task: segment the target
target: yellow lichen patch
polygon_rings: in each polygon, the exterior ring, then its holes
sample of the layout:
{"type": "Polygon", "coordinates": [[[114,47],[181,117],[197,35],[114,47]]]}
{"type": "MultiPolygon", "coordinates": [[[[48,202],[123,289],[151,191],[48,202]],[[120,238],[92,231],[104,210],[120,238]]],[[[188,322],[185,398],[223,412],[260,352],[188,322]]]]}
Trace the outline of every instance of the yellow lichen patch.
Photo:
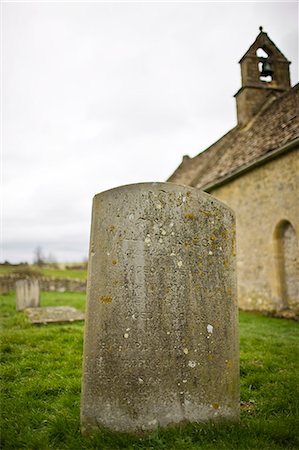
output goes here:
{"type": "Polygon", "coordinates": [[[226,366],[229,370],[230,369],[232,368],[232,361],[230,360],[226,360],[226,366]]]}
{"type": "Polygon", "coordinates": [[[215,409],[219,409],[220,408],[220,404],[216,402],[212,404],[212,407],[215,409]]]}
{"type": "Polygon", "coordinates": [[[115,259],[113,259],[112,262],[113,265],[116,265],[117,264],[117,260],[115,259]]]}
{"type": "Polygon", "coordinates": [[[106,304],[110,304],[112,301],[112,297],[110,296],[101,296],[100,299],[100,303],[106,304]]]}
{"type": "Polygon", "coordinates": [[[215,358],[214,357],[213,355],[208,355],[208,360],[211,361],[215,358]]]}
{"type": "Polygon", "coordinates": [[[228,235],[228,234],[227,230],[223,230],[222,233],[221,232],[223,238],[226,239],[228,235]]]}
{"type": "Polygon", "coordinates": [[[224,264],[223,262],[224,266],[224,267],[228,268],[229,266],[229,261],[228,260],[224,260],[224,264]]]}
{"type": "Polygon", "coordinates": [[[210,217],[212,214],[208,211],[200,209],[198,210],[203,214],[204,214],[208,217],[210,217]]]}
{"type": "Polygon", "coordinates": [[[215,241],[217,238],[214,234],[210,236],[210,240],[215,241]]]}
{"type": "Polygon", "coordinates": [[[194,220],[195,218],[193,214],[191,213],[187,213],[186,215],[185,213],[185,218],[189,220],[194,220]]]}

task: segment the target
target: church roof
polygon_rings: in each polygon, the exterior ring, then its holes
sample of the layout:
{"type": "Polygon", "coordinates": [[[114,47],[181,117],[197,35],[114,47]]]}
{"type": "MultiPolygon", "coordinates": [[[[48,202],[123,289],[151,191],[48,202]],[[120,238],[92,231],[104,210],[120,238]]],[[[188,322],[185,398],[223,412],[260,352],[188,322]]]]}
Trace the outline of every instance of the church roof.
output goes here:
{"type": "Polygon", "coordinates": [[[227,178],[243,168],[252,166],[263,157],[272,153],[299,138],[299,120],[298,116],[299,94],[299,83],[283,93],[269,92],[265,104],[257,114],[244,126],[238,125],[204,151],[193,158],[184,157],[182,163],[170,177],[167,181],[198,187],[204,189],[218,183],[222,179],[227,178]]]}

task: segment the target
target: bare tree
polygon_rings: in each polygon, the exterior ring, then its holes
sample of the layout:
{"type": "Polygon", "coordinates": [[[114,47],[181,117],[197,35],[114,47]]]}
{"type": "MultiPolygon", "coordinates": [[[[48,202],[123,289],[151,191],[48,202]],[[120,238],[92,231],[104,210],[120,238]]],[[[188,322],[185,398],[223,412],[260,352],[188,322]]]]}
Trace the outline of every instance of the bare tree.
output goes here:
{"type": "Polygon", "coordinates": [[[41,266],[45,264],[45,260],[43,254],[42,248],[39,246],[37,246],[34,251],[34,259],[33,261],[35,265],[41,266]]]}

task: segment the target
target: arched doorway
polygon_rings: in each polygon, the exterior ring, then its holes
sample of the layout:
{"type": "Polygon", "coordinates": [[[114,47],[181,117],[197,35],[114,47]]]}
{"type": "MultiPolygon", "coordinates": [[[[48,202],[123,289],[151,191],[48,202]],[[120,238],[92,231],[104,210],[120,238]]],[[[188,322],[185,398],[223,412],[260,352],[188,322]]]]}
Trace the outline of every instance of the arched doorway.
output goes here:
{"type": "Polygon", "coordinates": [[[274,232],[274,240],[276,253],[275,257],[276,261],[277,289],[279,309],[283,309],[288,308],[293,309],[298,303],[299,286],[298,259],[298,241],[294,227],[288,220],[282,220],[277,225],[274,232]]]}

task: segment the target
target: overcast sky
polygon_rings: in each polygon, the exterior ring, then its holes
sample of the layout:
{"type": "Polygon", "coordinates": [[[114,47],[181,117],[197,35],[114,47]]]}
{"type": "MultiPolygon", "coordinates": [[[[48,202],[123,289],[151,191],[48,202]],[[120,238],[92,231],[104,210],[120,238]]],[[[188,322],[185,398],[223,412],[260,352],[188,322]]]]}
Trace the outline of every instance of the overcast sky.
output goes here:
{"type": "Polygon", "coordinates": [[[165,181],[180,163],[183,155],[195,156],[236,125],[235,94],[241,85],[239,60],[256,38],[261,25],[285,56],[292,61],[291,70],[292,85],[298,83],[298,2],[217,3],[181,2],[4,2],[2,6],[2,97],[3,237],[3,260],[32,262],[34,249],[39,245],[46,256],[51,253],[60,261],[81,261],[88,253],[92,197],[97,193],[119,185],[147,181],[165,181]]]}

